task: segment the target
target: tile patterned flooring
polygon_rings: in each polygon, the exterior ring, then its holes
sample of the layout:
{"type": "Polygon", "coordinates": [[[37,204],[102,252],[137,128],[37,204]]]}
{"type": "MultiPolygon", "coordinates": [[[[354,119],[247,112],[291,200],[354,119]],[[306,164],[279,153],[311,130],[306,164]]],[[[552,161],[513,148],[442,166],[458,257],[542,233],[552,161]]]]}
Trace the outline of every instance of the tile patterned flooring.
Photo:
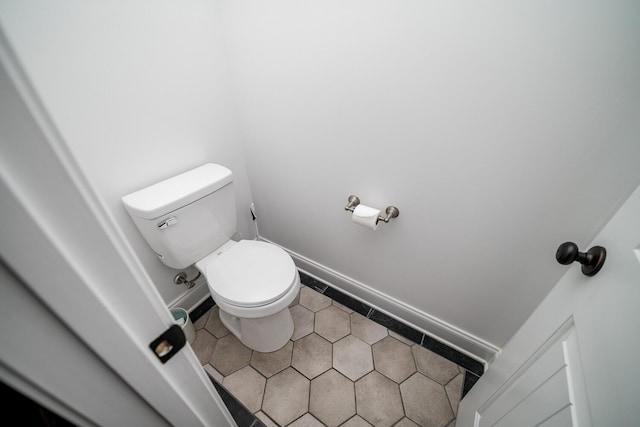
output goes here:
{"type": "Polygon", "coordinates": [[[465,371],[462,367],[309,287],[301,285],[300,294],[290,306],[295,328],[291,340],[281,349],[271,353],[259,353],[246,347],[221,324],[216,306],[209,309],[193,323],[197,333],[192,347],[222,396],[240,403],[245,417],[237,422],[239,426],[343,426],[348,427],[371,426],[424,426],[453,427],[459,402],[465,386],[465,371]]]}

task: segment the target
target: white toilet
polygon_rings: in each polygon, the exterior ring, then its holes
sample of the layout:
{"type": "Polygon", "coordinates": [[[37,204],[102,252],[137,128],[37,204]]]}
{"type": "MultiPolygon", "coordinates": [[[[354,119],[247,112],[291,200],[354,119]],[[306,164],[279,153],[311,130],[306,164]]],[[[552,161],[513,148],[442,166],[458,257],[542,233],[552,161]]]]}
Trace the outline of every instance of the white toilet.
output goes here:
{"type": "Polygon", "coordinates": [[[162,262],[172,268],[180,269],[193,265],[205,276],[213,299],[219,307],[220,320],[245,346],[260,352],[272,352],[284,346],[292,336],[294,325],[288,306],[298,294],[300,280],[298,272],[290,256],[281,248],[265,242],[250,240],[231,241],[236,231],[236,213],[232,171],[222,166],[209,163],[123,197],[122,201],[140,232],[162,262]]]}

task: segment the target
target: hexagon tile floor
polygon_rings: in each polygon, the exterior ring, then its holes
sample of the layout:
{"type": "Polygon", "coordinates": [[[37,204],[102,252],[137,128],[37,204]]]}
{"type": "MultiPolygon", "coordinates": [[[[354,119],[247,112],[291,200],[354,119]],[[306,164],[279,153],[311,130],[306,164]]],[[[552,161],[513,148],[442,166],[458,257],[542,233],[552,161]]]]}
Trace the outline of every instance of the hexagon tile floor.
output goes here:
{"type": "Polygon", "coordinates": [[[465,380],[465,369],[439,355],[307,286],[301,286],[300,294],[290,307],[295,327],[291,340],[280,350],[270,353],[255,352],[246,347],[221,324],[216,306],[209,309],[194,322],[196,334],[192,347],[221,394],[230,394],[251,416],[245,421],[238,421],[239,427],[262,426],[376,426],[416,426],[453,427],[465,380]]]}

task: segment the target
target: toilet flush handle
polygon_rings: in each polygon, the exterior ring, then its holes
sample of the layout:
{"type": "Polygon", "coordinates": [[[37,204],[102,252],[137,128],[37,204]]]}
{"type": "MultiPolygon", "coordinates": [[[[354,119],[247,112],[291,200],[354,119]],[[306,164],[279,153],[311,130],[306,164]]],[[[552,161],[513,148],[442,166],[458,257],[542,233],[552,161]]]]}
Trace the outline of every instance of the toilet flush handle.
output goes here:
{"type": "Polygon", "coordinates": [[[177,217],[171,217],[162,221],[157,225],[159,229],[165,229],[178,223],[178,221],[177,217]]]}

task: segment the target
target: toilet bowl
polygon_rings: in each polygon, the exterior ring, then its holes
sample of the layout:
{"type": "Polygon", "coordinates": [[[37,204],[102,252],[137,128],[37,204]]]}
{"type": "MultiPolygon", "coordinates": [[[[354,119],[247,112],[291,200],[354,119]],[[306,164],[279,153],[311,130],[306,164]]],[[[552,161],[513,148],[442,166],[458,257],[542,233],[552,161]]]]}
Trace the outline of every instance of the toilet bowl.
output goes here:
{"type": "Polygon", "coordinates": [[[272,352],[285,345],[293,334],[293,321],[288,307],[299,291],[300,277],[292,259],[284,250],[270,243],[252,240],[233,241],[237,223],[235,194],[232,172],[224,166],[208,163],[122,197],[123,204],[141,234],[162,263],[172,268],[180,269],[193,265],[205,276],[211,295],[218,306],[222,323],[246,346],[259,352],[272,352]]]}
{"type": "Polygon", "coordinates": [[[260,352],[273,352],[284,346],[292,336],[294,327],[289,306],[298,294],[300,281],[299,274],[290,256],[282,249],[274,245],[259,241],[242,240],[238,242],[229,241],[204,258],[196,262],[195,266],[205,277],[213,299],[219,308],[220,321],[246,346],[260,352]]]}

